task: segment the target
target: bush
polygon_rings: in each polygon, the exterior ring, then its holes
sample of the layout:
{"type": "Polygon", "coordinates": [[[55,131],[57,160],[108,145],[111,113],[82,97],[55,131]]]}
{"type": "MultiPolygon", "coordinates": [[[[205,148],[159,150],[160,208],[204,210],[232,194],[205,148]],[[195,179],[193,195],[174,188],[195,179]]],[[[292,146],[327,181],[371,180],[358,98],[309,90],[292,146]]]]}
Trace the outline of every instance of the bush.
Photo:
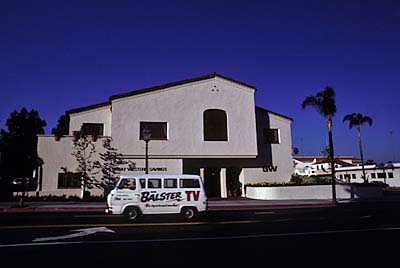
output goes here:
{"type": "MultiPolygon", "coordinates": [[[[24,198],[24,202],[38,202],[42,201],[57,202],[71,202],[71,201],[75,202],[79,202],[83,201],[80,197],[75,195],[73,196],[69,196],[63,195],[59,196],[53,195],[48,195],[46,196],[28,196],[30,197],[25,196],[24,198]]],[[[104,201],[107,199],[102,195],[100,196],[90,196],[86,197],[84,201],[93,202],[99,202],[104,201]]],[[[20,200],[20,196],[14,196],[12,200],[13,201],[18,201],[20,200]]]]}
{"type": "Polygon", "coordinates": [[[291,178],[288,182],[264,182],[250,183],[246,184],[246,186],[259,187],[270,187],[289,186],[293,186],[314,185],[327,185],[331,184],[331,178],[329,177],[312,177],[293,174],[291,178]]]}

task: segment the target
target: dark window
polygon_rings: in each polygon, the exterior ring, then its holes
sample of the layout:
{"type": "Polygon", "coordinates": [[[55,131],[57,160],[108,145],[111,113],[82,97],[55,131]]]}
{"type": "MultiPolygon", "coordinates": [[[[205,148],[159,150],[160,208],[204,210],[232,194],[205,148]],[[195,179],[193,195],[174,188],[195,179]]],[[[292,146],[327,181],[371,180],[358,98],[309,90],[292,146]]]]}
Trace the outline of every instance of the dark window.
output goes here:
{"type": "Polygon", "coordinates": [[[207,141],[226,141],[228,140],[227,129],[227,116],[225,111],[216,109],[210,109],[203,112],[203,120],[204,140],[207,141]]]}
{"type": "Polygon", "coordinates": [[[177,188],[177,179],[164,179],[164,188],[177,188]]]}
{"type": "Polygon", "coordinates": [[[118,189],[125,189],[136,190],[136,179],[122,179],[119,184],[118,189]]]}
{"type": "Polygon", "coordinates": [[[82,128],[82,134],[85,135],[102,136],[103,136],[103,131],[104,127],[103,124],[97,123],[83,123],[82,128]]]}
{"type": "Polygon", "coordinates": [[[200,188],[200,184],[198,179],[180,179],[180,188],[200,188]]]}
{"type": "Polygon", "coordinates": [[[161,188],[161,179],[148,179],[148,188],[161,188]]]}
{"type": "Polygon", "coordinates": [[[393,173],[394,172],[388,172],[388,178],[394,178],[393,173]]]}
{"type": "Polygon", "coordinates": [[[140,182],[141,188],[145,188],[145,179],[141,179],[139,180],[140,182]]]}
{"type": "Polygon", "coordinates": [[[377,173],[379,179],[380,178],[386,178],[386,173],[377,173]]]}
{"type": "Polygon", "coordinates": [[[376,173],[371,173],[371,178],[374,178],[372,179],[376,178],[376,173]]]}
{"type": "Polygon", "coordinates": [[[352,178],[355,179],[356,179],[356,174],[352,174],[352,178]]]}
{"type": "Polygon", "coordinates": [[[264,142],[267,144],[279,144],[279,133],[278,129],[264,129],[264,142]]]}
{"type": "Polygon", "coordinates": [[[150,130],[151,135],[150,138],[152,140],[167,140],[167,122],[140,122],[140,140],[143,140],[143,130],[147,129],[150,130]]]}
{"type": "Polygon", "coordinates": [[[81,187],[81,173],[76,173],[69,172],[65,173],[59,173],[58,176],[58,189],[80,189],[81,187]]]}

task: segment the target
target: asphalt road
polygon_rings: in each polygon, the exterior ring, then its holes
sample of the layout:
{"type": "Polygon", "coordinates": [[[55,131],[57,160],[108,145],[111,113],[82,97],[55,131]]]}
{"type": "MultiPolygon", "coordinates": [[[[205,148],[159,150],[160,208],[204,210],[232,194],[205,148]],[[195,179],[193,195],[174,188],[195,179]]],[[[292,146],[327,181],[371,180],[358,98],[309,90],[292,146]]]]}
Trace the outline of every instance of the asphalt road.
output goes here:
{"type": "Polygon", "coordinates": [[[140,222],[133,223],[127,222],[124,218],[97,213],[8,213],[0,214],[0,256],[2,260],[9,259],[14,267],[38,266],[55,267],[62,265],[84,267],[88,266],[99,267],[175,267],[179,266],[212,267],[249,267],[257,265],[263,267],[283,267],[303,265],[315,267],[336,266],[372,267],[388,265],[397,259],[398,251],[397,245],[400,238],[400,207],[398,202],[376,203],[347,204],[336,207],[235,211],[215,211],[195,221],[187,222],[173,216],[144,217],[140,222]]]}

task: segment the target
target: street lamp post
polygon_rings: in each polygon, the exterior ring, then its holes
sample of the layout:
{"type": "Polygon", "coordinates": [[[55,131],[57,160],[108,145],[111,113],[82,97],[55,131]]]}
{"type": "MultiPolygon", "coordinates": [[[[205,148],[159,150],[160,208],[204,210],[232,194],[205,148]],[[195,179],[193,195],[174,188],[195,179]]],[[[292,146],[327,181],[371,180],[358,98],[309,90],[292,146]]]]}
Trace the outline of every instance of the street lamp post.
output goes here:
{"type": "Polygon", "coordinates": [[[147,128],[146,127],[143,131],[143,140],[144,140],[146,145],[145,150],[145,174],[147,174],[149,173],[148,158],[148,144],[151,138],[151,130],[147,128]]]}

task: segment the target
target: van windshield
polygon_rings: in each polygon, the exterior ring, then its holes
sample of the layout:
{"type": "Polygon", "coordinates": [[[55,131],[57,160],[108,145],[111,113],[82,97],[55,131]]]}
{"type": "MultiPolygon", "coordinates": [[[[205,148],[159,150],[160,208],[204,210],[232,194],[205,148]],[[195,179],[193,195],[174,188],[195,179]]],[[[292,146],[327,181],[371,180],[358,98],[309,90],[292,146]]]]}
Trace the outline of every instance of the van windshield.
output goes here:
{"type": "Polygon", "coordinates": [[[125,189],[136,190],[136,179],[132,178],[134,179],[124,179],[120,180],[120,181],[117,187],[119,189],[125,189]]]}

